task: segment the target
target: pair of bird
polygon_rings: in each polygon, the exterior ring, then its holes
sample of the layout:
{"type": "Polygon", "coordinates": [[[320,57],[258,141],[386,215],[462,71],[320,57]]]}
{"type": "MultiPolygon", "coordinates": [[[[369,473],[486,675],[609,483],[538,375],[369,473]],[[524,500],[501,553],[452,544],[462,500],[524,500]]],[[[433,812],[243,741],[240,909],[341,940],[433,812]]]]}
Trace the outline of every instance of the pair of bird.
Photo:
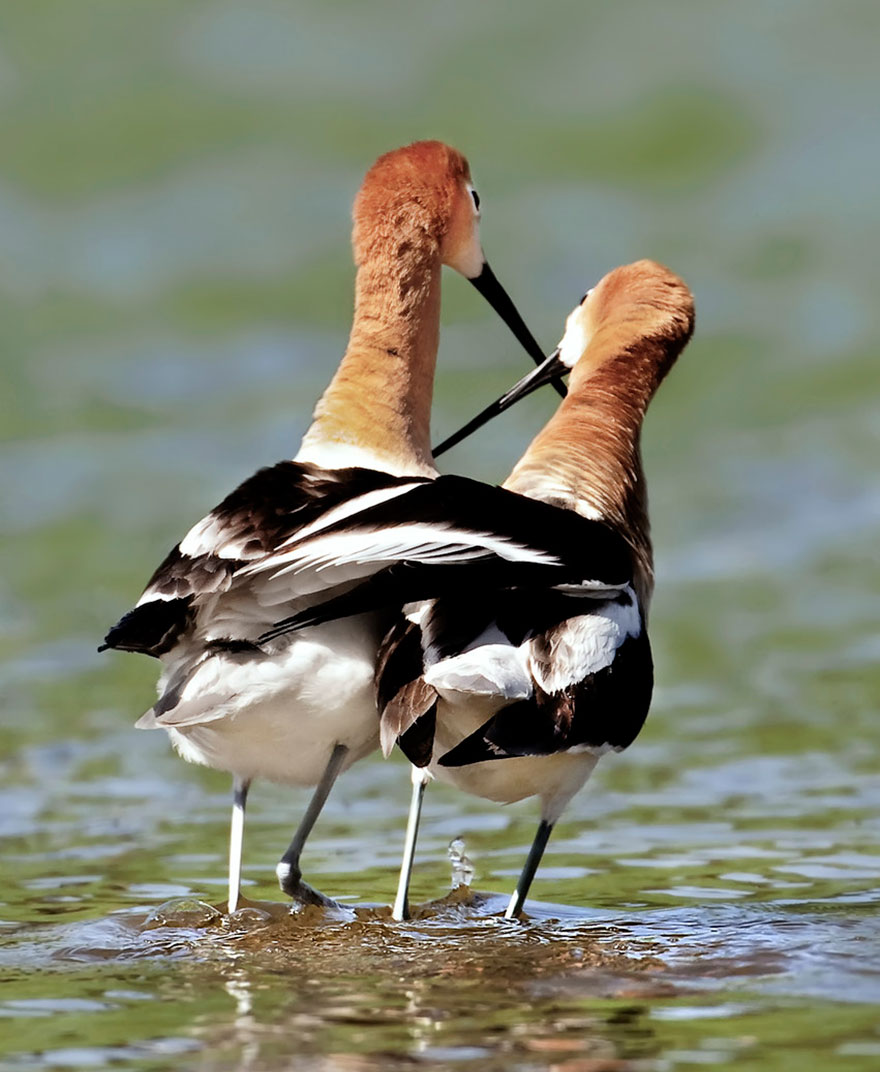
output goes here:
{"type": "Polygon", "coordinates": [[[233,773],[228,908],[238,906],[245,803],[253,778],[316,787],[306,813],[276,870],[282,890],[299,902],[333,903],[301,879],[300,854],[337,776],[380,744],[386,756],[397,743],[413,765],[413,794],[394,918],[404,919],[424,785],[434,775],[493,802],[540,797],[541,824],[505,915],[518,916],[554,824],[605,750],[627,748],[645,722],[652,691],[652,662],[645,622],[654,578],[639,437],[646,405],[693,331],[693,300],[683,281],[655,262],[644,261],[609,272],[570,314],[561,344],[547,360],[485,261],[479,237],[480,203],[464,156],[440,142],[419,142],[380,157],[366,175],[354,205],[355,311],[348,347],[294,459],[256,472],[193,528],[158,567],[135,608],[110,630],[102,647],[146,653],[162,660],[158,700],[136,725],[164,729],[183,758],[233,773]],[[443,449],[541,385],[552,381],[565,398],[500,488],[436,471],[429,437],[430,411],[439,332],[440,276],[445,263],[471,280],[539,366],[444,445],[443,449]],[[571,371],[567,396],[558,377],[571,371]]]}

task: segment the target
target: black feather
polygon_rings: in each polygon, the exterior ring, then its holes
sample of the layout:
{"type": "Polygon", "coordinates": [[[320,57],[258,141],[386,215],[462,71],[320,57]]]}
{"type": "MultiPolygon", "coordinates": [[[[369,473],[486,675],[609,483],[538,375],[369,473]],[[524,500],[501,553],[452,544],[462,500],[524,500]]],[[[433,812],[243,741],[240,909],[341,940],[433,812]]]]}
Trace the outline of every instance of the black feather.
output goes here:
{"type": "Polygon", "coordinates": [[[193,596],[181,598],[152,600],[135,608],[127,613],[110,629],[98,651],[110,649],[142,653],[157,657],[172,649],[181,635],[189,626],[192,616],[191,605],[193,596]]]}
{"type": "Polygon", "coordinates": [[[240,558],[226,558],[210,550],[198,555],[186,555],[177,544],[154,572],[145,590],[159,597],[129,611],[109,632],[99,652],[110,648],[159,656],[171,650],[194,621],[199,598],[227,589],[235,571],[247,562],[273,550],[289,536],[343,502],[372,491],[422,479],[394,477],[371,469],[351,468],[330,471],[311,464],[286,461],[261,469],[242,483],[208,515],[217,532],[216,547],[232,544],[240,549],[240,558]]]}
{"type": "Polygon", "coordinates": [[[436,698],[433,704],[426,713],[415,720],[398,738],[398,745],[405,756],[414,766],[421,768],[427,766],[432,757],[436,722],[437,703],[436,698]]]}
{"type": "MultiPolygon", "coordinates": [[[[622,538],[598,522],[588,521],[568,511],[549,508],[561,517],[577,520],[580,554],[570,546],[557,562],[541,563],[505,559],[488,550],[484,556],[453,563],[437,563],[403,560],[386,567],[337,596],[326,592],[310,607],[277,622],[258,639],[262,643],[305,628],[357,614],[395,607],[426,599],[443,598],[444,604],[457,597],[467,602],[470,607],[494,606],[499,593],[512,592],[510,599],[501,598],[509,607],[508,613],[521,619],[534,612],[529,608],[539,602],[548,624],[582,613],[590,592],[582,596],[552,591],[553,586],[594,581],[611,586],[627,582],[631,572],[630,550],[622,538]],[[582,545],[592,539],[602,545],[604,560],[595,563],[582,545]]],[[[411,492],[394,501],[407,510],[406,521],[421,520],[409,514],[411,492]]],[[[533,616],[531,623],[518,626],[519,632],[534,632],[540,628],[533,616]]],[[[515,540],[505,529],[494,528],[492,534],[515,540]]],[[[353,532],[362,525],[346,518],[353,532]]],[[[518,496],[523,503],[545,505],[518,496]]],[[[477,525],[467,526],[477,533],[483,531],[477,525]]],[[[320,532],[327,536],[333,526],[320,532]]]]}
{"type": "Polygon", "coordinates": [[[377,705],[380,715],[401,689],[420,676],[422,672],[422,651],[419,628],[401,614],[387,632],[379,646],[374,680],[375,684],[377,705]]]}
{"type": "Polygon", "coordinates": [[[647,632],[643,629],[638,637],[629,637],[622,643],[610,665],[559,692],[547,693],[537,688],[533,697],[509,705],[498,712],[482,726],[439,759],[440,765],[452,767],[491,760],[530,755],[548,755],[578,747],[597,748],[609,746],[617,750],[625,749],[635,740],[648,714],[653,688],[653,664],[647,632]]]}
{"type": "MultiPolygon", "coordinates": [[[[621,585],[629,579],[632,567],[631,551],[626,542],[614,529],[602,522],[584,518],[574,512],[465,477],[443,475],[432,481],[427,480],[399,495],[351,515],[321,530],[319,537],[336,533],[368,532],[395,528],[408,523],[435,526],[440,530],[458,530],[491,535],[550,555],[580,579],[594,580],[609,585],[621,585]],[[589,577],[584,576],[584,563],[588,563],[589,577]]],[[[525,565],[504,559],[508,566],[525,565]]],[[[289,548],[296,548],[298,542],[292,542],[289,548]]],[[[304,537],[303,544],[315,537],[304,537]]]]}
{"type": "Polygon", "coordinates": [[[423,655],[419,628],[401,615],[382,640],[378,651],[375,678],[377,703],[380,719],[380,739],[387,750],[395,741],[414,766],[425,767],[431,761],[436,721],[437,692],[422,679],[423,655]]]}

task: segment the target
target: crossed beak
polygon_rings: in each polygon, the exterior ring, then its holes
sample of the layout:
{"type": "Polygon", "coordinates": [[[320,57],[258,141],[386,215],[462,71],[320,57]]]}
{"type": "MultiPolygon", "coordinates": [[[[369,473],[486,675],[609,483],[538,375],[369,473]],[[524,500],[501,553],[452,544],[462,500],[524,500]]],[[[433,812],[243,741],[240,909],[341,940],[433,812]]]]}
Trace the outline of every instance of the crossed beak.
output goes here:
{"type": "Polygon", "coordinates": [[[560,377],[571,371],[561,359],[559,347],[532,371],[522,378],[509,390],[432,450],[435,457],[454,446],[499,414],[547,383],[561,384],[560,377]]]}

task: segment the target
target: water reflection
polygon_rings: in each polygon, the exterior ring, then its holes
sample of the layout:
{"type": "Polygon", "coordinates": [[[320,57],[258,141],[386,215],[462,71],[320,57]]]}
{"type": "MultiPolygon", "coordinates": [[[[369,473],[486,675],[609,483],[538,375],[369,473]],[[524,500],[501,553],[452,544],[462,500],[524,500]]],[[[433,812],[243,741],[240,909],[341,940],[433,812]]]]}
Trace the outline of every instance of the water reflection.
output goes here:
{"type": "Polygon", "coordinates": [[[822,999],[847,995],[852,1007],[830,1013],[836,1028],[870,1046],[869,1024],[880,995],[880,971],[864,962],[860,985],[853,988],[852,958],[877,936],[873,921],[726,907],[585,916],[563,905],[535,905],[530,919],[522,924],[501,919],[506,897],[474,894],[462,886],[442,901],[418,906],[412,923],[392,924],[388,908],[349,910],[346,920],[312,907],[295,916],[277,902],[250,902],[230,918],[210,905],[190,900],[168,902],[148,914],[129,912],[48,929],[39,944],[9,936],[0,947],[0,966],[24,988],[57,992],[4,1001],[0,1014],[18,1025],[41,1019],[40,1054],[19,1067],[53,1067],[205,1052],[224,1055],[231,1068],[277,1069],[292,1052],[315,1069],[441,1066],[538,1069],[660,1068],[688,1057],[722,1064],[755,1047],[766,1020],[780,1017],[777,995],[785,994],[786,1012],[797,1022],[806,1009],[794,996],[822,999]],[[60,1043],[71,1027],[101,1039],[127,1010],[142,1003],[140,1042],[126,1047],[113,1043],[72,1050],[60,1043]],[[59,997],[59,972],[76,971],[90,998],[59,997]],[[741,992],[740,999],[712,1000],[714,990],[741,992]]]}
{"type": "MultiPolygon", "coordinates": [[[[84,1063],[201,1051],[222,1055],[231,1068],[255,1070],[282,1067],[286,1055],[296,1054],[306,1068],[408,1068],[428,1065],[502,1069],[660,1069],[672,1062],[726,1064],[755,1049],[769,1019],[781,1016],[777,994],[787,993],[783,1008],[796,1024],[811,1013],[791,996],[829,997],[840,984],[834,964],[846,965],[849,948],[870,939],[871,927],[811,915],[798,917],[724,909],[661,912],[589,922],[563,906],[542,905],[525,925],[501,919],[505,899],[458,890],[442,901],[419,906],[416,921],[401,925],[390,923],[387,908],[354,910],[354,919],[343,921],[312,908],[292,917],[284,905],[266,902],[248,904],[231,918],[198,902],[170,902],[146,917],[130,913],[62,928],[52,960],[57,967],[91,965],[96,998],[8,1000],[0,1011],[18,1022],[51,1014],[39,1067],[69,1064],[74,1052],[53,1044],[73,1017],[91,1019],[95,1034],[131,1003],[151,1002],[145,1041],[129,1047],[110,1045],[75,1052],[84,1063]],[[712,989],[740,995],[712,1001],[712,989]]],[[[830,1012],[832,1031],[862,1032],[861,1046],[871,1047],[869,1028],[880,993],[880,971],[871,970],[859,992],[849,991],[851,1005],[830,1012]]],[[[9,964],[15,957],[8,946],[1,959],[9,964]]]]}

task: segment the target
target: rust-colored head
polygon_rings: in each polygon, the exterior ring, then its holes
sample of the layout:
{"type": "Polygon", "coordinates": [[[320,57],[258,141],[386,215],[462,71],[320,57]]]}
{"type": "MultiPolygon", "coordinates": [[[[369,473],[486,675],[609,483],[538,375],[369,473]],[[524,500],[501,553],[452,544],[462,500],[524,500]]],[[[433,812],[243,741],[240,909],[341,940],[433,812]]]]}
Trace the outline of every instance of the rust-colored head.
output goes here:
{"type": "Polygon", "coordinates": [[[360,265],[372,255],[421,254],[427,259],[437,258],[472,280],[481,273],[484,261],[479,235],[479,199],[472,186],[468,162],[460,152],[438,141],[421,141],[385,154],[379,158],[367,173],[355,201],[353,242],[355,262],[360,265]]]}
{"type": "Polygon", "coordinates": [[[694,327],[694,299],[684,282],[667,268],[648,259],[612,270],[588,293],[568,316],[564,336],[555,351],[533,371],[521,379],[507,392],[441,444],[437,451],[450,447],[535,390],[570,370],[569,399],[577,397],[582,386],[600,369],[616,380],[618,385],[627,384],[643,395],[645,405],[689,339],[694,327]]]}
{"type": "Polygon", "coordinates": [[[692,334],[694,326],[694,298],[683,280],[667,268],[652,260],[645,259],[612,270],[587,294],[567,318],[565,334],[559,345],[559,357],[563,364],[577,371],[577,380],[582,380],[610,359],[643,350],[648,344],[656,355],[656,384],[660,382],[692,334]]]}
{"type": "Polygon", "coordinates": [[[647,259],[610,271],[583,299],[569,316],[559,348],[537,371],[521,381],[500,402],[507,406],[566,367],[571,369],[568,394],[548,423],[535,438],[504,485],[516,492],[559,504],[611,525],[622,534],[633,550],[633,583],[641,608],[647,609],[653,587],[652,560],[645,485],[639,445],[643,417],[656,389],[692,334],[694,323],[694,299],[684,282],[667,268],[647,259]]]}

